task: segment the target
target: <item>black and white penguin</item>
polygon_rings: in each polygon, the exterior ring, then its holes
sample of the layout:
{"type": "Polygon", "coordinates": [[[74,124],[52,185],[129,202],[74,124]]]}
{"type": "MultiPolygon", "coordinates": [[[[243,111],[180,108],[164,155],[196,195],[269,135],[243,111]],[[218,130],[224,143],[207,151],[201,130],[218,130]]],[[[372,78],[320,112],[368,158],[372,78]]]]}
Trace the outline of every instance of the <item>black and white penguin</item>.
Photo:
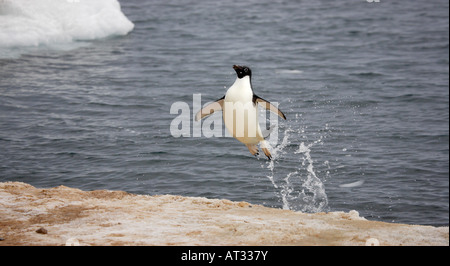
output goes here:
{"type": "Polygon", "coordinates": [[[223,97],[206,106],[196,114],[195,120],[197,121],[217,111],[222,110],[225,125],[229,133],[235,138],[246,145],[252,155],[259,155],[257,144],[259,144],[265,155],[271,160],[272,156],[268,148],[267,143],[262,134],[258,119],[258,104],[267,109],[277,114],[282,118],[286,120],[286,118],[282,111],[267,101],[254,94],[251,82],[252,73],[249,67],[245,66],[234,65],[233,68],[236,72],[237,76],[236,80],[223,97]]]}

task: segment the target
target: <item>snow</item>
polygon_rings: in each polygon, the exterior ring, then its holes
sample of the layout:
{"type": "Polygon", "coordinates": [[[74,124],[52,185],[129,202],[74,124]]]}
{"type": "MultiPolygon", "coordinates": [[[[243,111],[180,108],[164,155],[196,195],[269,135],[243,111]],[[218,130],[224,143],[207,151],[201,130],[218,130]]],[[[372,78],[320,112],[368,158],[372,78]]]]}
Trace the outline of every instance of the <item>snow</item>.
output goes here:
{"type": "Polygon", "coordinates": [[[86,191],[63,186],[47,189],[40,189],[21,182],[0,182],[0,240],[0,245],[358,245],[362,246],[367,245],[449,245],[449,227],[438,227],[387,223],[367,220],[359,216],[358,211],[321,213],[304,213],[266,207],[245,202],[235,202],[224,199],[213,199],[167,195],[152,196],[131,194],[121,191],[108,191],[104,190],[86,191]],[[47,234],[40,234],[35,231],[41,227],[47,230],[47,234]]]}

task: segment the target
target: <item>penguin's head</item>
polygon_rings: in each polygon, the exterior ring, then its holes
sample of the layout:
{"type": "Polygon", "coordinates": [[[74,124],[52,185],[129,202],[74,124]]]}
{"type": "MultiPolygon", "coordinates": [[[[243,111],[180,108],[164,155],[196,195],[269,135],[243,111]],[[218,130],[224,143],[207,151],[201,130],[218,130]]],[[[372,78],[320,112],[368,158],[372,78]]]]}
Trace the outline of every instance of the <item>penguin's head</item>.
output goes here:
{"type": "Polygon", "coordinates": [[[245,66],[233,65],[233,69],[235,70],[238,77],[240,79],[246,76],[252,77],[251,76],[251,71],[249,67],[245,66]]]}

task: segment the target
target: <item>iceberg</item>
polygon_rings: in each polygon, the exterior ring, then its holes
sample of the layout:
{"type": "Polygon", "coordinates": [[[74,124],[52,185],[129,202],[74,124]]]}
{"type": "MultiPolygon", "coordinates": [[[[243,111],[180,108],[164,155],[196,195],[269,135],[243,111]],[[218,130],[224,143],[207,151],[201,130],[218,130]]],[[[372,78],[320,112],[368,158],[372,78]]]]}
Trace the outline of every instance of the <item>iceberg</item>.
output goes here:
{"type": "Polygon", "coordinates": [[[120,36],[128,34],[135,26],[121,11],[120,3],[116,0],[2,0],[0,3],[0,48],[48,46],[68,43],[79,41],[93,40],[103,38],[110,36],[120,36]]]}

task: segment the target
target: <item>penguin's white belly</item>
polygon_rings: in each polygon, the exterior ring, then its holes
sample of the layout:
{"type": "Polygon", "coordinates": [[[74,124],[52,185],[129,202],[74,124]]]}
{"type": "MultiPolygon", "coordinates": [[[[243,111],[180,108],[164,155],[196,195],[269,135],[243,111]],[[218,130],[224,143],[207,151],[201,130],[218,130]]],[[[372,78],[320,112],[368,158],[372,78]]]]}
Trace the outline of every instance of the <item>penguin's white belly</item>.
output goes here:
{"type": "Polygon", "coordinates": [[[232,93],[227,93],[224,100],[224,104],[223,117],[225,125],[229,133],[236,139],[245,144],[257,144],[263,139],[258,119],[258,106],[253,104],[252,99],[253,95],[244,95],[240,94],[236,95],[232,93]]]}

